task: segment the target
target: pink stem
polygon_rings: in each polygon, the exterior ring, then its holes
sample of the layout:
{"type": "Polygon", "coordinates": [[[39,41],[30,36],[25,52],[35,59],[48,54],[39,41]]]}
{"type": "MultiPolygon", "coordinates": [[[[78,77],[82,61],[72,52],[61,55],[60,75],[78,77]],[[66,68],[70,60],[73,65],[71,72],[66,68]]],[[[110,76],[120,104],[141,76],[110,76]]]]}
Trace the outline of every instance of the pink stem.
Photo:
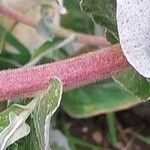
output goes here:
{"type": "Polygon", "coordinates": [[[91,52],[87,54],[65,60],[39,66],[27,68],[22,68],[11,70],[5,70],[0,72],[0,101],[4,100],[16,98],[21,97],[31,97],[35,95],[39,92],[47,88],[48,84],[48,81],[50,77],[55,76],[59,77],[62,81],[65,89],[69,89],[73,88],[97,81],[110,76],[115,73],[128,66],[129,66],[126,59],[123,55],[123,54],[119,45],[114,45],[114,46],[102,49],[95,52],[91,52]]]}
{"type": "Polygon", "coordinates": [[[103,47],[108,46],[112,45],[107,41],[108,40],[104,37],[92,35],[89,35],[80,33],[76,33],[76,41],[87,44],[95,45],[100,46],[105,46],[103,47]]]}
{"type": "MultiPolygon", "coordinates": [[[[69,30],[62,27],[59,27],[55,32],[57,33],[54,33],[58,36],[63,37],[65,38],[70,36],[73,32],[76,36],[75,40],[78,42],[79,42],[92,45],[103,46],[110,46],[110,44],[106,39],[105,37],[96,36],[92,35],[83,34],[74,32],[74,31],[69,30]]],[[[30,18],[26,16],[22,13],[19,11],[15,10],[12,8],[6,5],[0,5],[0,13],[1,13],[6,16],[17,21],[18,22],[25,24],[32,27],[36,27],[36,23],[30,18]]]]}
{"type": "Polygon", "coordinates": [[[76,38],[75,37],[75,41],[86,44],[91,45],[102,46],[107,47],[105,46],[109,46],[111,45],[107,40],[105,37],[99,36],[91,35],[80,33],[75,32],[64,28],[63,27],[59,27],[55,32],[57,36],[61,37],[65,37],[65,38],[71,35],[71,34],[75,34],[76,38]]]}
{"type": "Polygon", "coordinates": [[[35,27],[35,24],[32,19],[30,19],[22,13],[21,13],[18,11],[6,5],[2,5],[1,3],[0,8],[0,13],[1,13],[6,16],[15,20],[18,22],[20,22],[29,26],[34,27],[35,27]]]}

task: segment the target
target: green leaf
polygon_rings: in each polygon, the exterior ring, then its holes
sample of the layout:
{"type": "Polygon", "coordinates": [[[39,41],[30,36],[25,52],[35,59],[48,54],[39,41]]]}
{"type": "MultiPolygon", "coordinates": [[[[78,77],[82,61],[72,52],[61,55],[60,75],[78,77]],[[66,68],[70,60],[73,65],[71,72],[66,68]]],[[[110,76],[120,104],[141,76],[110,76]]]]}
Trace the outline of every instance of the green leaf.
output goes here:
{"type": "Polygon", "coordinates": [[[55,56],[62,58],[60,59],[65,58],[64,53],[63,55],[63,51],[58,48],[58,50],[55,50],[57,46],[58,45],[62,42],[61,41],[60,39],[54,39],[53,42],[50,42],[48,41],[43,44],[37,49],[36,49],[34,53],[33,58],[37,57],[41,55],[47,51],[49,51],[49,55],[45,55],[45,57],[52,58],[53,60],[53,57],[57,57],[55,56]]]}
{"type": "Polygon", "coordinates": [[[10,125],[3,130],[0,134],[0,150],[5,150],[8,146],[12,144],[21,138],[22,138],[27,135],[28,135],[30,131],[30,127],[25,122],[27,116],[28,118],[28,112],[24,113],[26,112],[23,113],[19,116],[18,117],[15,113],[11,112],[10,113],[9,115],[10,125]]]}
{"type": "MultiPolygon", "coordinates": [[[[103,25],[107,30],[106,36],[108,40],[112,43],[117,43],[117,42],[119,38],[117,29],[116,10],[116,1],[112,0],[82,0],[81,2],[81,6],[84,12],[92,13],[93,19],[99,24],[103,25]]],[[[150,95],[150,85],[147,80],[147,79],[143,77],[136,72],[134,68],[130,69],[127,69],[113,76],[113,79],[118,83],[124,88],[128,90],[129,92],[142,99],[147,100],[150,95]]]]}
{"type": "Polygon", "coordinates": [[[81,3],[80,3],[82,10],[88,13],[91,13],[92,15],[93,20],[98,24],[100,24],[102,26],[106,27],[107,30],[106,35],[108,31],[110,33],[111,33],[116,40],[118,40],[117,26],[116,21],[116,1],[114,0],[81,0],[81,3]]]}
{"type": "Polygon", "coordinates": [[[22,66],[15,61],[8,58],[0,57],[0,70],[4,69],[15,68],[22,66]]]}
{"type": "Polygon", "coordinates": [[[88,33],[86,32],[90,33],[93,33],[94,32],[94,28],[93,24],[94,25],[92,21],[89,16],[82,13],[80,8],[79,3],[80,0],[72,0],[70,3],[70,0],[64,0],[64,4],[67,9],[69,13],[67,14],[67,18],[66,16],[62,16],[61,21],[62,26],[66,28],[74,30],[74,31],[88,33]]]}
{"type": "Polygon", "coordinates": [[[2,113],[0,114],[2,121],[3,124],[0,124],[2,129],[0,133],[0,150],[5,150],[8,146],[12,144],[21,138],[29,134],[30,130],[30,129],[29,125],[25,123],[26,119],[28,118],[32,111],[31,110],[29,106],[34,102],[31,102],[30,104],[25,107],[20,105],[15,106],[15,105],[11,107],[11,109],[5,111],[5,113],[2,113]],[[16,112],[17,112],[21,111],[19,115],[12,111],[14,108],[16,112]],[[8,123],[9,120],[9,125],[8,123]],[[18,107],[18,111],[17,109],[18,107]]]}
{"type": "Polygon", "coordinates": [[[29,117],[27,121],[27,122],[30,126],[31,130],[30,129],[30,134],[22,139],[20,139],[20,140],[16,142],[18,146],[18,150],[41,150],[39,146],[38,140],[36,134],[34,125],[33,120],[33,118],[29,117]]]}
{"type": "Polygon", "coordinates": [[[16,114],[17,115],[18,115],[24,111],[24,108],[20,107],[20,105],[17,105],[15,104],[9,107],[9,108],[4,111],[0,113],[0,132],[5,129],[5,126],[6,128],[9,124],[10,123],[9,118],[9,113],[12,112],[16,114]]]}
{"type": "Polygon", "coordinates": [[[15,143],[13,144],[6,149],[8,150],[18,150],[18,145],[19,144],[15,143]]]}
{"type": "Polygon", "coordinates": [[[0,24],[0,54],[2,51],[5,39],[5,37],[7,33],[7,31],[3,29],[3,28],[0,24]]]}
{"type": "Polygon", "coordinates": [[[41,150],[49,150],[50,148],[50,121],[52,116],[59,106],[60,104],[63,89],[62,86],[62,82],[56,77],[50,79],[50,84],[48,88],[45,92],[45,93],[38,97],[38,101],[34,112],[33,113],[33,120],[35,128],[35,130],[41,150]]]}
{"type": "Polygon", "coordinates": [[[35,97],[30,103],[25,106],[15,104],[10,107],[6,110],[4,112],[0,113],[0,150],[4,150],[9,146],[18,140],[28,135],[30,131],[30,126],[27,124],[25,122],[32,112],[35,107],[35,105],[37,101],[37,100],[35,97]]]}
{"type": "MultiPolygon", "coordinates": [[[[2,47],[3,49],[3,50],[1,54],[1,59],[4,59],[2,60],[0,60],[1,61],[3,62],[0,67],[3,68],[12,67],[16,66],[17,63],[18,64],[24,64],[28,62],[30,60],[31,56],[30,52],[16,37],[11,34],[11,32],[1,25],[0,24],[0,39],[3,32],[3,39],[2,37],[3,43],[2,47]],[[10,49],[8,53],[8,49],[7,51],[4,46],[4,42],[7,43],[9,43],[11,46],[15,47],[18,52],[17,54],[10,52],[11,51],[10,49]],[[6,61],[4,60],[8,60],[9,61],[6,61]],[[16,64],[15,63],[16,61],[16,64]]],[[[1,39],[0,40],[0,44],[1,43],[1,39]]]]}
{"type": "Polygon", "coordinates": [[[128,89],[128,91],[139,97],[143,100],[147,100],[150,96],[150,82],[147,81],[147,79],[140,75],[139,75],[137,71],[132,68],[129,68],[113,76],[114,80],[124,87],[128,89]]]}
{"type": "Polygon", "coordinates": [[[17,60],[20,64],[24,64],[26,63],[30,60],[31,56],[30,51],[15,37],[9,32],[8,32],[6,37],[5,38],[7,39],[5,39],[7,43],[8,43],[17,49],[18,53],[19,54],[15,54],[8,52],[4,52],[7,54],[4,54],[8,57],[9,55],[11,59],[12,57],[16,62],[17,60]]]}
{"type": "Polygon", "coordinates": [[[107,79],[95,84],[90,85],[69,91],[64,94],[62,104],[63,109],[70,115],[76,118],[84,118],[93,116],[110,112],[127,109],[128,108],[137,104],[141,102],[140,99],[139,99],[125,90],[111,79],[107,79]]]}
{"type": "MultiPolygon", "coordinates": [[[[30,116],[27,121],[27,122],[30,126],[30,134],[22,139],[16,142],[18,149],[19,150],[27,150],[25,149],[32,150],[41,150],[41,142],[44,142],[44,146],[45,146],[45,142],[49,143],[49,141],[48,141],[51,137],[52,136],[49,132],[50,128],[50,119],[51,117],[58,107],[60,103],[60,100],[62,92],[62,84],[60,80],[56,77],[50,79],[50,84],[47,90],[45,91],[41,94],[35,97],[35,99],[25,106],[24,106],[13,104],[7,111],[3,112],[3,121],[2,119],[3,126],[8,126],[9,124],[9,120],[4,118],[8,118],[9,112],[13,111],[14,112],[18,115],[24,111],[24,109],[28,109],[32,111],[35,109],[33,113],[32,118],[30,116]],[[44,137],[42,138],[41,136],[39,140],[39,137],[40,135],[44,137]],[[38,141],[41,140],[43,141],[38,141]]],[[[14,147],[14,143],[10,148],[14,147]]],[[[46,150],[46,147],[44,147],[44,150],[46,150]]],[[[26,105],[26,100],[25,103],[26,105]]]]}

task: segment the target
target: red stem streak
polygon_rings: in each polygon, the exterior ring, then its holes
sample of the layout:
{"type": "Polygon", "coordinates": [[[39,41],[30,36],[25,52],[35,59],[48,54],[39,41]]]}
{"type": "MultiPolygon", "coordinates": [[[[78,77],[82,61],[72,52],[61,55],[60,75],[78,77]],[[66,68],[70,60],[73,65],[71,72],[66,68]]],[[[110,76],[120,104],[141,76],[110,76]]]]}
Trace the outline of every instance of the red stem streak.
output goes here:
{"type": "Polygon", "coordinates": [[[17,21],[18,22],[20,22],[29,26],[34,27],[35,27],[35,22],[34,24],[33,20],[30,19],[22,13],[21,13],[18,11],[6,5],[0,5],[0,13],[1,13],[6,16],[17,21]]]}
{"type": "Polygon", "coordinates": [[[69,89],[84,85],[90,83],[94,82],[101,79],[108,77],[124,68],[125,68],[129,65],[126,59],[123,55],[123,54],[119,45],[115,45],[110,47],[83,55],[68,59],[48,64],[41,65],[34,67],[26,68],[22,68],[9,70],[5,70],[0,72],[0,101],[4,100],[16,98],[21,97],[31,97],[35,95],[39,92],[47,88],[48,84],[48,81],[50,77],[55,76],[59,77],[62,81],[65,89],[69,89]]]}

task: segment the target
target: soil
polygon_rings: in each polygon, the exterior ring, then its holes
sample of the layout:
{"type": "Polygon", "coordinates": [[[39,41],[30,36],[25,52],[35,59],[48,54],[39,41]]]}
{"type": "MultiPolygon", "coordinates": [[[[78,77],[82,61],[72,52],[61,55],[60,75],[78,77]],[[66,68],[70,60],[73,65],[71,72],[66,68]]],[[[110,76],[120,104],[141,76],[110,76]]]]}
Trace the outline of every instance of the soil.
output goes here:
{"type": "MultiPolygon", "coordinates": [[[[150,137],[150,131],[149,126],[150,128],[150,123],[149,118],[142,116],[142,117],[137,114],[131,109],[128,110],[119,112],[115,114],[118,142],[115,146],[110,143],[108,132],[107,124],[106,120],[105,115],[102,115],[86,119],[75,119],[70,117],[66,114],[60,115],[61,116],[61,120],[57,121],[62,123],[60,123],[61,128],[65,123],[67,126],[70,134],[78,138],[82,139],[88,143],[94,144],[95,145],[101,147],[106,150],[150,150],[150,145],[149,145],[135,137],[133,133],[133,131],[142,135],[145,137],[150,137]]],[[[86,149],[78,145],[76,150],[84,150],[86,149]]]]}

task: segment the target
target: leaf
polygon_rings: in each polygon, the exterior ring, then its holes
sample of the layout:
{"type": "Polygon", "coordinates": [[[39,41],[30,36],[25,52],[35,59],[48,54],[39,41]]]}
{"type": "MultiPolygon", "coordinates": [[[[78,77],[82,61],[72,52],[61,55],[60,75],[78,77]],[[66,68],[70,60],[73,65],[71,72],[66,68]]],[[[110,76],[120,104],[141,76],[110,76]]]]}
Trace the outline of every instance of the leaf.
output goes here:
{"type": "Polygon", "coordinates": [[[4,111],[5,112],[0,113],[0,150],[5,150],[8,146],[12,144],[18,140],[28,135],[30,131],[30,126],[27,124],[25,122],[32,112],[35,107],[35,105],[37,101],[37,100],[35,97],[30,103],[25,106],[15,104],[11,106],[11,107],[4,111]]]}
{"type": "Polygon", "coordinates": [[[5,35],[5,44],[8,43],[13,47],[15,47],[17,52],[17,54],[10,51],[13,51],[9,49],[10,52],[8,52],[4,46],[3,51],[1,54],[1,58],[3,58],[3,59],[2,61],[4,62],[4,61],[3,60],[9,60],[7,61],[1,65],[6,66],[8,65],[6,64],[10,64],[10,66],[16,66],[14,62],[16,62],[17,65],[17,63],[20,64],[24,64],[28,62],[30,60],[31,56],[31,55],[28,49],[19,41],[18,41],[16,37],[14,36],[1,25],[0,26],[0,31],[2,28],[3,32],[4,32],[8,33],[5,35]]]}
{"type": "Polygon", "coordinates": [[[112,34],[116,41],[117,40],[118,40],[117,26],[116,21],[116,1],[114,0],[81,0],[81,3],[80,3],[82,10],[88,13],[91,13],[92,15],[93,20],[98,24],[100,24],[102,26],[106,27],[107,31],[108,32],[112,34]]]}
{"type": "Polygon", "coordinates": [[[9,125],[4,128],[0,133],[0,150],[4,150],[10,145],[17,141],[19,139],[29,134],[30,130],[30,128],[25,122],[28,117],[29,117],[30,113],[30,111],[28,110],[24,110],[18,117],[14,112],[10,112],[9,115],[9,125]]]}
{"type": "Polygon", "coordinates": [[[28,125],[29,123],[30,129],[31,127],[30,134],[29,135],[23,138],[16,142],[16,143],[18,146],[18,150],[41,150],[39,146],[38,140],[36,135],[33,121],[33,117],[32,119],[31,116],[30,116],[27,121],[28,125]]]}
{"type": "Polygon", "coordinates": [[[93,33],[94,31],[93,27],[94,29],[93,23],[89,16],[82,13],[79,6],[79,0],[75,0],[71,1],[71,2],[70,4],[70,0],[64,0],[64,4],[66,7],[69,13],[67,14],[67,18],[66,16],[62,16],[61,22],[62,26],[69,29],[73,29],[74,31],[88,33],[86,32],[90,33],[93,33]]]}
{"type": "Polygon", "coordinates": [[[62,102],[62,106],[65,111],[70,115],[76,118],[84,118],[91,117],[97,115],[115,111],[123,110],[135,105],[141,102],[140,99],[139,99],[125,90],[111,79],[107,79],[95,84],[87,85],[87,86],[72,90],[65,93],[64,93],[62,102]]]}
{"type": "MultiPolygon", "coordinates": [[[[81,2],[81,6],[83,10],[87,12],[92,13],[93,19],[99,24],[104,25],[104,27],[106,27],[108,32],[106,34],[107,39],[111,41],[109,42],[115,43],[118,41],[115,39],[119,39],[117,28],[116,11],[116,2],[113,0],[82,0],[81,2]]],[[[124,88],[126,89],[136,96],[137,96],[142,99],[144,98],[146,101],[150,95],[149,90],[150,92],[150,84],[145,80],[147,79],[142,77],[133,69],[126,69],[126,70],[122,72],[117,74],[118,75],[113,76],[113,79],[118,83],[124,88]],[[130,83],[128,81],[130,80],[130,83]],[[131,80],[129,79],[133,79],[131,80]]]]}
{"type": "Polygon", "coordinates": [[[61,50],[58,48],[56,47],[58,47],[58,46],[61,42],[61,40],[59,39],[54,39],[53,42],[50,42],[48,41],[43,44],[37,49],[36,49],[34,54],[33,57],[33,58],[37,57],[41,55],[47,51],[49,51],[49,55],[45,55],[45,57],[52,58],[52,59],[56,57],[61,58],[59,59],[64,59],[65,57],[63,53],[63,50],[61,50]],[[57,51],[56,48],[58,49],[57,51]]]}
{"type": "MultiPolygon", "coordinates": [[[[59,79],[55,77],[50,79],[50,84],[47,91],[46,91],[42,94],[34,98],[30,103],[25,106],[17,105],[15,104],[10,107],[5,111],[0,114],[0,142],[0,150],[5,150],[7,147],[21,138],[28,135],[30,131],[30,127],[25,123],[26,120],[35,108],[35,110],[33,116],[34,125],[30,136],[35,139],[35,133],[38,138],[38,142],[39,144],[41,148],[45,150],[49,150],[50,148],[49,138],[50,139],[49,135],[50,125],[50,121],[51,117],[59,106],[60,104],[61,97],[62,91],[62,83],[59,79]],[[34,127],[35,128],[35,132],[33,132],[34,127]],[[40,145],[41,143],[44,145],[40,145]]],[[[34,146],[37,148],[34,150],[37,150],[38,146],[38,143],[37,146],[35,140],[34,146]]],[[[18,146],[20,150],[21,149],[19,144],[18,146]]]]}
{"type": "Polygon", "coordinates": [[[0,25],[0,55],[1,53],[3,48],[5,37],[7,33],[4,29],[3,31],[3,29],[0,25]]]}
{"type": "Polygon", "coordinates": [[[12,112],[16,114],[17,115],[18,115],[25,110],[23,109],[25,108],[20,107],[20,105],[13,105],[11,106],[7,109],[4,111],[0,113],[0,132],[5,129],[5,126],[6,128],[9,124],[10,123],[9,118],[9,113],[12,112]]]}
{"type": "Polygon", "coordinates": [[[122,1],[124,0],[121,0],[117,1],[117,21],[119,34],[121,46],[124,54],[126,57],[129,63],[136,69],[138,73],[147,78],[150,78],[150,16],[149,18],[150,10],[150,0],[138,0],[135,2],[134,0],[130,0],[122,1]]]}
{"type": "Polygon", "coordinates": [[[18,150],[18,145],[19,144],[15,143],[13,144],[6,149],[8,150],[18,150]]]}
{"type": "Polygon", "coordinates": [[[21,65],[16,62],[15,61],[8,58],[6,58],[0,57],[0,70],[3,69],[7,69],[20,67],[21,65]]]}
{"type": "Polygon", "coordinates": [[[0,142],[1,140],[0,146],[0,150],[5,150],[8,146],[12,144],[21,138],[29,134],[30,130],[30,127],[25,123],[26,115],[29,116],[26,114],[22,114],[24,115],[20,117],[18,116],[14,113],[10,112],[9,116],[10,124],[10,125],[3,130],[0,134],[0,142]],[[25,120],[24,118],[25,116],[25,120]]]}
{"type": "Polygon", "coordinates": [[[147,100],[150,96],[150,82],[147,81],[147,79],[140,75],[132,68],[129,68],[113,76],[115,81],[117,82],[124,87],[127,88],[130,93],[135,93],[133,94],[139,97],[143,100],[147,100]],[[133,80],[135,81],[137,82],[133,82],[133,80]]]}
{"type": "Polygon", "coordinates": [[[62,94],[63,89],[62,88],[62,82],[56,77],[50,79],[50,83],[48,88],[45,92],[45,93],[41,95],[38,99],[39,99],[36,106],[35,110],[33,113],[33,118],[35,129],[35,130],[38,140],[41,150],[49,150],[50,148],[50,121],[52,116],[57,109],[59,107],[62,94]]]}
{"type": "Polygon", "coordinates": [[[6,42],[13,46],[14,47],[15,47],[18,52],[18,54],[9,53],[6,55],[11,55],[11,57],[15,60],[17,60],[20,64],[24,64],[28,62],[29,61],[31,57],[30,50],[24,46],[24,44],[22,43],[14,36],[9,32],[8,31],[6,38],[6,42]]]}

